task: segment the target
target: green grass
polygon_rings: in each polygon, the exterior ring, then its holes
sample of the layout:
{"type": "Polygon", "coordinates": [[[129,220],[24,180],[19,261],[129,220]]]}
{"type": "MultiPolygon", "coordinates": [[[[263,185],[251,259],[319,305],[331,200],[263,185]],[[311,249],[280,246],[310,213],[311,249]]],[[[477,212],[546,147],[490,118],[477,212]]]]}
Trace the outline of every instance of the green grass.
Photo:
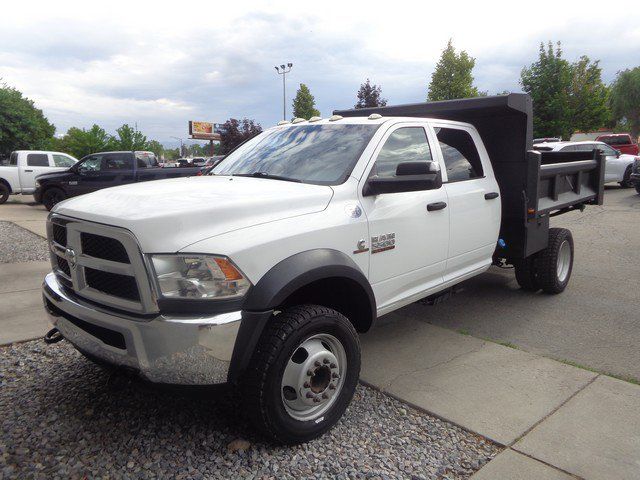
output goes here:
{"type": "MultiPolygon", "coordinates": [[[[583,365],[571,360],[563,359],[556,359],[551,357],[551,358],[567,365],[582,369],[593,373],[605,375],[614,378],[631,383],[636,385],[640,385],[640,379],[630,376],[613,374],[608,372],[598,370],[594,368],[583,365]]],[[[520,350],[520,347],[508,341],[502,341],[484,337],[476,337],[483,340],[501,345],[513,349],[520,350]]],[[[471,336],[471,334],[469,330],[461,328],[456,331],[463,335],[471,336]]]]}
{"type": "Polygon", "coordinates": [[[586,366],[570,360],[563,359],[558,360],[562,363],[578,368],[595,373],[600,374],[614,378],[631,383],[636,385],[640,385],[640,379],[635,378],[630,376],[613,374],[608,372],[601,371],[591,367],[586,366]]]}

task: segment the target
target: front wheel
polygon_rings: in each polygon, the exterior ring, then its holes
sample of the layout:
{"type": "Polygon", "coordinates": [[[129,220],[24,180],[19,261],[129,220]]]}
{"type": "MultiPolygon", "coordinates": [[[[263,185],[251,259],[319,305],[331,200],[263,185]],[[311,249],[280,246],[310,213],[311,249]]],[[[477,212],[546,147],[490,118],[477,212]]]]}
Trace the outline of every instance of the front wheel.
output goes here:
{"type": "Polygon", "coordinates": [[[636,184],[635,182],[635,189],[638,194],[640,194],[640,182],[639,180],[636,184]]]}
{"type": "Polygon", "coordinates": [[[619,183],[622,188],[631,188],[633,185],[630,180],[631,175],[632,171],[632,167],[630,164],[626,169],[623,178],[623,180],[619,183]]]}
{"type": "Polygon", "coordinates": [[[574,245],[572,235],[569,230],[562,228],[550,228],[548,246],[536,255],[535,262],[536,276],[539,286],[545,293],[556,294],[563,292],[568,284],[571,276],[574,256],[574,245]]]}
{"type": "Polygon", "coordinates": [[[289,308],[274,316],[264,331],[242,382],[243,397],[247,413],[261,430],[275,441],[286,444],[295,444],[309,441],[322,435],[338,422],[352,399],[359,378],[360,366],[360,346],[358,336],[351,322],[337,311],[317,305],[302,305],[289,308]]]}
{"type": "Polygon", "coordinates": [[[52,187],[46,190],[45,191],[42,196],[42,202],[46,209],[49,211],[58,203],[66,198],[65,192],[61,189],[52,187]]]}

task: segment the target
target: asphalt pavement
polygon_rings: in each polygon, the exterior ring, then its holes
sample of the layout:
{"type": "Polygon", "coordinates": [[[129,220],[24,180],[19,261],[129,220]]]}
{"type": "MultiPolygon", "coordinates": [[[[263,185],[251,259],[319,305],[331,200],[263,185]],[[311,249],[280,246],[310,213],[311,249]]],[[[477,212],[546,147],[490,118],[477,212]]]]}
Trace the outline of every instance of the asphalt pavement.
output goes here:
{"type": "Polygon", "coordinates": [[[595,369],[600,372],[636,381],[640,379],[640,196],[633,190],[607,186],[603,206],[589,207],[583,212],[574,212],[553,218],[552,226],[568,228],[572,231],[575,245],[575,258],[571,281],[565,292],[559,295],[533,294],[520,290],[515,280],[514,272],[493,267],[486,273],[463,283],[464,290],[445,302],[435,306],[411,305],[398,311],[399,315],[523,349],[529,352],[595,369]]]}

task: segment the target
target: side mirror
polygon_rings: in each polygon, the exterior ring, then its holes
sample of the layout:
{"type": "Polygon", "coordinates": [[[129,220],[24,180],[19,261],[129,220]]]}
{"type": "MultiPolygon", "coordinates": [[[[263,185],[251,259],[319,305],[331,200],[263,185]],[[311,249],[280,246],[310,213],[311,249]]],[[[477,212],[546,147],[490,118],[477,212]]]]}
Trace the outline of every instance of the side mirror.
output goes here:
{"type": "Polygon", "coordinates": [[[393,193],[439,189],[442,185],[442,178],[440,168],[437,162],[430,161],[426,162],[404,162],[397,165],[396,169],[396,173],[394,177],[372,177],[368,179],[363,192],[363,196],[371,196],[386,193],[393,193]]]}
{"type": "Polygon", "coordinates": [[[621,155],[621,151],[616,149],[615,152],[616,150],[616,156],[618,159],[621,155]]]}

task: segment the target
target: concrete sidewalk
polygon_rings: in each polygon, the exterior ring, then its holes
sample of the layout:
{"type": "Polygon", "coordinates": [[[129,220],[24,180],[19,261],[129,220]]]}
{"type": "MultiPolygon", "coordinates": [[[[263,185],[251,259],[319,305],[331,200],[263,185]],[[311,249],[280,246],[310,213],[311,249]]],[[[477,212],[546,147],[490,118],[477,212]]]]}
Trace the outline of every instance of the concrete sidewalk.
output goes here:
{"type": "Polygon", "coordinates": [[[30,196],[15,195],[17,196],[11,196],[8,202],[0,206],[0,221],[9,221],[36,234],[46,238],[46,220],[48,212],[43,205],[36,204],[30,196]]]}
{"type": "Polygon", "coordinates": [[[361,378],[364,382],[414,406],[488,438],[507,448],[475,475],[479,479],[556,479],[578,477],[598,479],[638,478],[640,474],[640,386],[635,385],[574,367],[546,358],[451,331],[405,316],[400,312],[383,317],[383,324],[362,337],[363,361],[361,378]]]}
{"type": "Polygon", "coordinates": [[[42,303],[41,286],[43,278],[51,269],[51,264],[47,261],[8,264],[0,264],[0,345],[8,344],[42,337],[48,329],[48,324],[42,303]]]}

